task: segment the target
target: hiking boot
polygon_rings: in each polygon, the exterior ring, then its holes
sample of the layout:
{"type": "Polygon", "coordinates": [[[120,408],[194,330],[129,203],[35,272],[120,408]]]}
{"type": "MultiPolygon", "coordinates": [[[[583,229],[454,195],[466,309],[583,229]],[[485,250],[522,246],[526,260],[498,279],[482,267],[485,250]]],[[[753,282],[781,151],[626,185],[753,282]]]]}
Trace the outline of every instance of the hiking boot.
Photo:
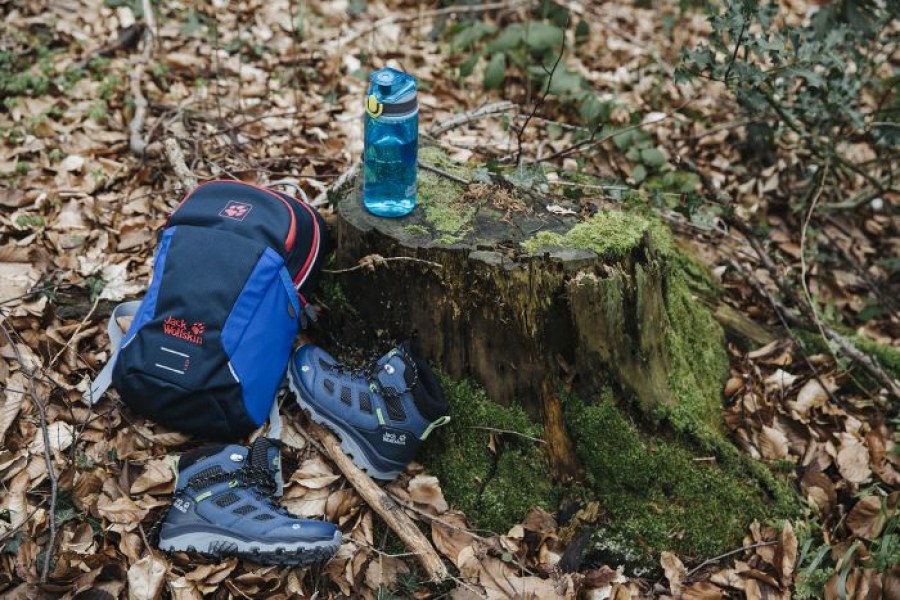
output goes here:
{"type": "Polygon", "coordinates": [[[305,345],[298,349],[291,361],[288,373],[290,385],[301,407],[308,411],[313,421],[327,426],[339,436],[342,448],[358,466],[375,479],[393,480],[414,457],[419,446],[434,429],[449,422],[448,405],[435,375],[425,362],[412,355],[407,344],[393,349],[367,369],[351,369],[342,365],[322,349],[313,345],[305,345]]]}
{"type": "Polygon", "coordinates": [[[218,557],[236,556],[256,563],[299,566],[328,559],[337,551],[341,543],[341,534],[335,525],[326,522],[296,518],[274,502],[273,497],[281,487],[279,445],[267,438],[258,438],[249,449],[238,445],[213,445],[186,452],[179,460],[176,488],[172,504],[161,528],[159,546],[162,551],[190,551],[218,557]]]}

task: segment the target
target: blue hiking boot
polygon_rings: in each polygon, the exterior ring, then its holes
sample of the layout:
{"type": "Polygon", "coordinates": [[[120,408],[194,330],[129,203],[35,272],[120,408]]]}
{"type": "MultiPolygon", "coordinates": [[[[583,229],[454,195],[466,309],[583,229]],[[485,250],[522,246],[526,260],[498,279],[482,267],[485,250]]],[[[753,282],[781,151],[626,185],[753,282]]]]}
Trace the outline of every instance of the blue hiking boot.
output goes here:
{"type": "Polygon", "coordinates": [[[161,528],[159,546],[161,550],[197,552],[217,557],[236,556],[260,564],[301,566],[328,559],[337,551],[341,543],[341,532],[331,523],[296,518],[274,502],[273,497],[279,490],[281,482],[279,445],[267,438],[258,438],[250,448],[237,445],[217,445],[204,447],[185,453],[179,460],[176,488],[172,504],[161,528]]]}
{"type": "Polygon", "coordinates": [[[374,478],[388,480],[396,478],[414,457],[419,446],[434,429],[449,422],[449,407],[434,373],[425,362],[413,356],[406,344],[394,349],[366,369],[351,369],[342,365],[320,347],[306,344],[297,350],[289,366],[289,383],[301,407],[308,411],[313,421],[327,426],[341,438],[342,449],[351,456],[356,464],[374,478]]]}

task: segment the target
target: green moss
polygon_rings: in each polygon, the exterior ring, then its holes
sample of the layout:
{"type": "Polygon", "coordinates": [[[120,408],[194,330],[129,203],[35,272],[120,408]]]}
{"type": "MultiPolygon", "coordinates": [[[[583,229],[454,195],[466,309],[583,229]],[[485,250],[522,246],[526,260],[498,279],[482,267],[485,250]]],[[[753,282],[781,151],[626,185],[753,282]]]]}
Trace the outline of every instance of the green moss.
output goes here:
{"type": "Polygon", "coordinates": [[[718,423],[721,409],[722,386],[729,370],[728,356],[725,350],[723,331],[707,309],[698,303],[691,293],[683,275],[677,271],[670,275],[665,301],[669,323],[666,332],[666,343],[669,365],[669,386],[677,401],[674,407],[666,408],[671,412],[668,416],[678,430],[693,430],[695,422],[718,423]]]}
{"type": "Polygon", "coordinates": [[[419,225],[410,225],[403,227],[403,230],[411,235],[426,235],[430,233],[426,227],[419,225]]]}
{"type": "Polygon", "coordinates": [[[541,428],[531,422],[525,413],[518,406],[504,407],[489,400],[482,389],[469,381],[455,382],[443,376],[442,383],[451,405],[451,422],[435,432],[427,443],[421,458],[428,470],[439,477],[446,498],[452,507],[462,510],[479,528],[504,534],[510,526],[520,522],[530,508],[540,506],[552,511],[555,507],[558,493],[551,483],[546,459],[537,442],[514,434],[494,433],[498,445],[495,455],[488,446],[492,431],[477,428],[485,427],[516,432],[532,437],[540,438],[541,428]]]}
{"type": "Polygon", "coordinates": [[[664,256],[674,252],[674,243],[671,235],[665,226],[653,217],[631,212],[613,211],[601,212],[587,220],[576,225],[564,235],[547,232],[539,232],[522,243],[522,247],[529,252],[534,252],[543,247],[552,246],[591,250],[606,258],[617,259],[622,258],[639,245],[646,234],[650,234],[652,248],[664,256]]]}
{"type": "Polygon", "coordinates": [[[861,350],[875,357],[883,368],[894,378],[900,378],[900,349],[876,342],[864,336],[858,335],[851,335],[849,339],[861,350]]]}
{"type": "MultiPolygon", "coordinates": [[[[475,213],[475,206],[465,206],[460,201],[467,187],[427,170],[419,169],[417,176],[418,192],[418,202],[423,208],[427,220],[438,233],[457,234],[469,225],[475,213]]],[[[439,168],[465,180],[471,180],[471,169],[452,162],[443,151],[436,147],[426,146],[419,150],[418,158],[422,162],[439,168]]]]}
{"type": "Polygon", "coordinates": [[[697,461],[689,445],[663,434],[641,433],[616,404],[609,393],[589,406],[575,396],[566,398],[566,420],[575,444],[576,452],[585,467],[588,485],[598,496],[605,513],[605,527],[598,537],[597,550],[614,561],[625,561],[632,566],[654,567],[661,550],[673,550],[683,557],[711,556],[739,545],[748,525],[754,519],[766,519],[780,511],[777,505],[766,501],[766,492],[753,478],[712,461],[697,461]]]}

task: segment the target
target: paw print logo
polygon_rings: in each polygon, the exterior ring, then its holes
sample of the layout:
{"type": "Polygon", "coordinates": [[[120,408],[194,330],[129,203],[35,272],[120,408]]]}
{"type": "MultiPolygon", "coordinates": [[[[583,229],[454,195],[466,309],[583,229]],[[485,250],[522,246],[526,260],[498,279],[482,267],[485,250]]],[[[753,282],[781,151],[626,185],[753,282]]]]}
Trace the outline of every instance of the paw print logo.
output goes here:
{"type": "Polygon", "coordinates": [[[242,221],[250,211],[252,209],[252,205],[246,203],[231,201],[220,211],[219,215],[236,220],[242,221]]]}
{"type": "Polygon", "coordinates": [[[200,336],[205,332],[205,327],[204,323],[200,322],[195,322],[191,327],[191,332],[193,335],[200,336]]]}

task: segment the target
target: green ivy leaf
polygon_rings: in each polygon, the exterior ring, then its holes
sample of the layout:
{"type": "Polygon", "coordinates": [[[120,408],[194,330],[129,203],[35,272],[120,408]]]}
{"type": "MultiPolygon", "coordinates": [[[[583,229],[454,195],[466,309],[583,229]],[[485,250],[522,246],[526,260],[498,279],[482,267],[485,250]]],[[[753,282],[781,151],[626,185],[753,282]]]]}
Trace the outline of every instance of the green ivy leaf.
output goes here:
{"type": "Polygon", "coordinates": [[[477,62],[480,57],[478,53],[474,53],[471,55],[459,65],[459,73],[461,77],[468,77],[472,73],[477,62]]]}
{"type": "Polygon", "coordinates": [[[639,184],[645,180],[647,176],[647,170],[643,165],[639,164],[633,168],[632,175],[636,184],[639,184]]]}
{"type": "Polygon", "coordinates": [[[538,51],[551,49],[561,45],[563,41],[564,31],[559,27],[544,22],[536,21],[531,21],[526,28],[525,42],[531,48],[538,51]]]}
{"type": "Polygon", "coordinates": [[[517,46],[523,41],[524,35],[524,26],[518,22],[505,27],[501,34],[487,46],[486,51],[492,54],[498,52],[505,52],[517,46]]]}
{"type": "Polygon", "coordinates": [[[588,22],[582,18],[577,25],[575,31],[575,43],[579,45],[584,43],[588,40],[590,32],[590,28],[588,22]]]}
{"type": "Polygon", "coordinates": [[[641,162],[650,167],[657,168],[662,167],[666,162],[666,155],[658,148],[646,148],[641,151],[641,162]]]}
{"type": "Polygon", "coordinates": [[[504,53],[497,52],[492,56],[484,72],[484,85],[485,89],[496,89],[500,87],[505,79],[506,65],[506,57],[504,53]]]}
{"type": "Polygon", "coordinates": [[[470,47],[484,37],[496,32],[496,26],[480,21],[476,21],[460,31],[454,36],[450,46],[451,54],[455,54],[470,47]]]}

